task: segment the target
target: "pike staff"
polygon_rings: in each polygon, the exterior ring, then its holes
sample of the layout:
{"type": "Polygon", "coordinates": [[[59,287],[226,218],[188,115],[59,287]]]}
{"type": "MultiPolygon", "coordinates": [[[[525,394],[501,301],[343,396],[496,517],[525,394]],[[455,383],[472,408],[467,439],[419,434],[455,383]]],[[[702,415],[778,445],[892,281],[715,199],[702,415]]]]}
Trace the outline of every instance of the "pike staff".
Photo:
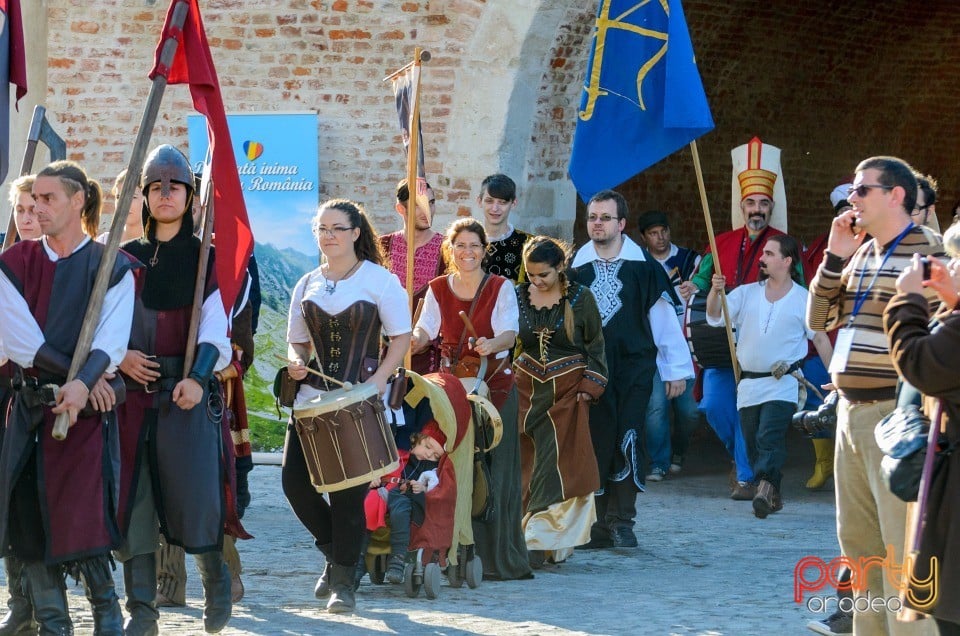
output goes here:
{"type": "MultiPolygon", "coordinates": [[[[98,323],[110,275],[113,269],[135,188],[139,186],[140,175],[167,82],[166,76],[158,73],[153,79],[150,91],[127,168],[127,176],[121,189],[102,259],[97,272],[91,296],[86,309],[77,344],[66,381],[70,382],[75,378],[80,368],[89,355],[96,327],[98,323]]],[[[168,67],[173,61],[178,45],[177,37],[169,36],[164,41],[160,57],[161,63],[168,67]]],[[[58,415],[51,435],[58,440],[65,440],[71,421],[68,413],[58,415]]],[[[183,27],[189,8],[189,3],[179,2],[173,12],[172,22],[178,31],[183,27]]]]}

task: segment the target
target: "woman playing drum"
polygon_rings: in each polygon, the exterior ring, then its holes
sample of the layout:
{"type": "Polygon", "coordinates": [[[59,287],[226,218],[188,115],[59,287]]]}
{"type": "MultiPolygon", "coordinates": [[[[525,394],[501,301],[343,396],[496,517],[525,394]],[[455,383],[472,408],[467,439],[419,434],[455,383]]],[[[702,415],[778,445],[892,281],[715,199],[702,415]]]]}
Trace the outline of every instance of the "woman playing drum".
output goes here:
{"type": "MultiPolygon", "coordinates": [[[[287,369],[292,379],[304,382],[298,391],[297,402],[309,400],[325,390],[338,388],[307,372],[305,364],[313,350],[322,373],[341,382],[368,382],[374,384],[382,396],[392,372],[402,361],[410,341],[410,318],[406,295],[397,278],[383,267],[377,237],[361,205],[345,199],[334,199],[322,204],[313,222],[313,232],[326,261],[321,267],[305,275],[297,284],[292,295],[287,337],[291,362],[287,369]],[[382,332],[389,336],[390,342],[382,361],[376,363],[382,332]]],[[[365,522],[363,504],[368,487],[367,483],[329,493],[330,504],[312,487],[302,446],[291,420],[285,441],[282,474],[283,489],[296,515],[314,537],[316,544],[326,557],[326,565],[314,591],[318,598],[329,596],[328,611],[337,613],[348,612],[354,608],[354,570],[360,554],[365,522]]]]}
{"type": "Polygon", "coordinates": [[[529,281],[516,287],[520,311],[519,338],[523,352],[515,362],[520,398],[520,438],[525,512],[524,531],[532,565],[536,566],[547,558],[559,563],[568,556],[573,547],[589,542],[591,526],[596,518],[593,494],[601,485],[590,435],[589,404],[605,390],[607,372],[601,319],[594,297],[588,287],[567,281],[565,270],[566,253],[561,243],[549,237],[538,236],[529,240],[523,250],[524,267],[529,281]]]}
{"type": "Polygon", "coordinates": [[[492,492],[496,508],[492,519],[487,522],[474,521],[474,539],[482,560],[485,579],[502,580],[532,578],[521,526],[519,452],[517,429],[517,393],[513,375],[509,365],[509,352],[515,344],[518,312],[514,288],[509,280],[496,275],[486,275],[481,266],[487,243],[483,225],[472,219],[461,219],[448,228],[445,245],[453,273],[433,279],[429,285],[421,315],[414,331],[413,352],[421,350],[440,334],[444,369],[462,375],[476,369],[477,356],[489,356],[491,360],[485,380],[490,389],[490,397],[503,419],[503,436],[501,442],[491,453],[492,492]],[[474,333],[470,334],[460,316],[461,312],[467,315],[474,333]]]}

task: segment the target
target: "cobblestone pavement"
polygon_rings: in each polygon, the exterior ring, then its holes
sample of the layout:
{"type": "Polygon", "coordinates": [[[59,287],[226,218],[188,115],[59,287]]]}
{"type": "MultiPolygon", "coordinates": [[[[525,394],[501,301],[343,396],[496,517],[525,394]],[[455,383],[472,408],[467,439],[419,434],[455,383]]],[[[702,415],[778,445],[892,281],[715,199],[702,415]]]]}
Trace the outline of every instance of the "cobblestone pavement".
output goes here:
{"type": "MultiPolygon", "coordinates": [[[[753,517],[751,503],[731,501],[727,496],[726,462],[713,439],[699,440],[683,474],[649,486],[647,492],[639,496],[637,533],[642,547],[624,555],[611,551],[578,551],[565,563],[539,570],[534,581],[484,582],[478,589],[442,587],[438,600],[407,599],[401,586],[376,586],[365,580],[358,595],[358,609],[354,615],[328,615],[313,597],[313,586],[321,568],[321,558],[282,495],[278,466],[258,466],[251,475],[253,503],[243,521],[256,539],[238,544],[244,563],[245,598],[235,607],[233,619],[223,634],[360,634],[381,633],[465,635],[470,634],[686,634],[727,635],[810,634],[803,625],[812,618],[820,618],[792,600],[794,566],[801,557],[814,554],[828,560],[837,554],[832,490],[811,493],[802,488],[813,460],[808,442],[791,436],[794,447],[784,481],[785,510],[762,521],[753,517]]],[[[202,593],[193,563],[189,563],[188,607],[162,610],[161,633],[173,635],[202,634],[202,593]]],[[[88,606],[80,588],[70,584],[71,604],[79,635],[92,633],[88,606]]],[[[114,576],[122,590],[120,571],[114,576]]]]}

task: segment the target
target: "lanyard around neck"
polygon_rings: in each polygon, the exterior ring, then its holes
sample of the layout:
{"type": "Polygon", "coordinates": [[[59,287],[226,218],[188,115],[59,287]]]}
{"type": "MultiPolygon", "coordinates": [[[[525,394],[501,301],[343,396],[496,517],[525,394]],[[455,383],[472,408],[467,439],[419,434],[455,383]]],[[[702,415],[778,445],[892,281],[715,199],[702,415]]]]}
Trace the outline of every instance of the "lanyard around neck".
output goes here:
{"type": "MultiPolygon", "coordinates": [[[[862,285],[867,267],[861,268],[854,303],[853,309],[848,320],[848,327],[852,326],[853,321],[858,314],[869,295],[880,273],[890,256],[896,249],[903,238],[916,226],[911,222],[894,240],[889,248],[885,253],[870,282],[866,290],[862,290],[862,285]]],[[[876,238],[871,240],[875,242],[876,238]]]]}

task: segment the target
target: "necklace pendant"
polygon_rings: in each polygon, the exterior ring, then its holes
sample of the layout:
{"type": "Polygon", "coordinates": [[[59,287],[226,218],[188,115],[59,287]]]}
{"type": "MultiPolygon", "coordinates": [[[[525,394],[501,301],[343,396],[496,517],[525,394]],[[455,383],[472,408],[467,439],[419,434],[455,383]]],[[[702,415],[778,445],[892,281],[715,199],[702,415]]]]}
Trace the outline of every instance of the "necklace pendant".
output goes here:
{"type": "Polygon", "coordinates": [[[158,259],[155,254],[154,256],[150,258],[148,262],[151,267],[155,267],[158,263],[158,259]]]}
{"type": "Polygon", "coordinates": [[[331,283],[330,281],[324,281],[325,294],[330,295],[334,293],[336,289],[336,282],[331,283]]]}

